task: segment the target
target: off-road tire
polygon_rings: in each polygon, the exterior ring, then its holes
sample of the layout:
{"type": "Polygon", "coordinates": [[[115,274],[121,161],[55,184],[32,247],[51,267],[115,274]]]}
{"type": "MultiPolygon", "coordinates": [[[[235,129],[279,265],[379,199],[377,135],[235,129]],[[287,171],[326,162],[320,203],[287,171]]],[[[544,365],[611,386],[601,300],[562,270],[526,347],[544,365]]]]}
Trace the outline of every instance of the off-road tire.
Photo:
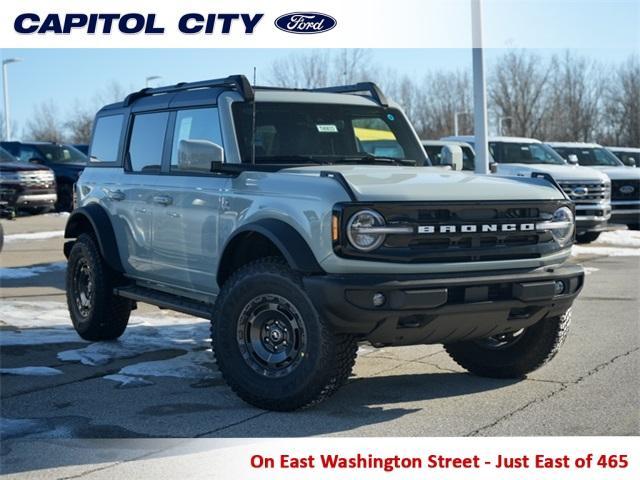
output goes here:
{"type": "Polygon", "coordinates": [[[601,232],[586,232],[576,236],[576,243],[581,244],[588,244],[593,242],[599,238],[601,232]]]}
{"type": "Polygon", "coordinates": [[[520,379],[539,368],[548,362],[556,355],[566,336],[571,319],[571,309],[568,309],[563,315],[542,320],[526,329],[520,338],[511,345],[496,349],[490,349],[475,341],[467,341],[444,345],[445,349],[456,363],[470,372],[483,377],[520,379]]]}
{"type": "Polygon", "coordinates": [[[93,236],[89,234],[82,234],[77,239],[70,252],[66,272],[66,281],[67,303],[73,325],[76,331],[83,339],[91,341],[112,340],[122,335],[126,328],[132,308],[132,301],[113,294],[113,289],[121,280],[120,274],[111,269],[106,263],[102,257],[93,236]],[[81,308],[78,304],[79,292],[78,269],[88,265],[90,279],[93,283],[92,288],[92,295],[84,315],[81,312],[81,308]]]}
{"type": "Polygon", "coordinates": [[[275,256],[257,260],[239,269],[224,283],[215,305],[211,326],[212,344],[218,367],[227,383],[239,397],[250,404],[263,409],[279,411],[290,411],[319,403],[334,393],[349,378],[357,353],[357,343],[353,336],[335,333],[315,308],[304,290],[300,276],[290,269],[284,261],[275,256]],[[269,377],[256,371],[242,355],[239,324],[247,307],[258,298],[275,295],[291,303],[298,311],[303,324],[306,337],[304,349],[294,369],[280,377],[269,377]]]}

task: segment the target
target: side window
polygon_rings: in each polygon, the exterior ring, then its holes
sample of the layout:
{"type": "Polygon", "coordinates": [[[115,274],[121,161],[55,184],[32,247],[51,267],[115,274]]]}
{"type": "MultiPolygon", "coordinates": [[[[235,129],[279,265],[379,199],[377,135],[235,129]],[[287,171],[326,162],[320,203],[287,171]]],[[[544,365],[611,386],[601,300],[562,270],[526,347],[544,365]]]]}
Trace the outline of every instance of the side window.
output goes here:
{"type": "Polygon", "coordinates": [[[47,160],[38,150],[31,146],[27,145],[21,145],[20,150],[18,157],[20,161],[29,161],[32,159],[36,158],[40,160],[47,160]]]}
{"type": "Polygon", "coordinates": [[[222,137],[217,108],[201,108],[177,111],[173,140],[171,159],[171,172],[183,172],[206,173],[211,172],[211,161],[222,161],[223,154],[222,149],[222,137]]]}
{"type": "Polygon", "coordinates": [[[90,162],[95,163],[118,162],[118,149],[124,116],[120,115],[114,115],[101,117],[97,119],[90,149],[90,162]]]}
{"type": "Polygon", "coordinates": [[[128,148],[129,164],[131,171],[135,172],[150,173],[160,173],[161,169],[163,150],[169,112],[158,112],[160,113],[139,114],[134,117],[132,130],[128,148]]]}

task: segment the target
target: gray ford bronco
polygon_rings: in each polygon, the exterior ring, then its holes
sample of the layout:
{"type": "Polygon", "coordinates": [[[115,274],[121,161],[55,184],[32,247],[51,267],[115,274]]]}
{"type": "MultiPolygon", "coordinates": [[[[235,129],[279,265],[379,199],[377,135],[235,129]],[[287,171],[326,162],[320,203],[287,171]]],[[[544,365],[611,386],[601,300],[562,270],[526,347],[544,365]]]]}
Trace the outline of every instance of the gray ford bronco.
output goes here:
{"type": "Polygon", "coordinates": [[[476,175],[431,165],[411,125],[400,108],[371,83],[312,90],[252,87],[243,75],[222,79],[142,90],[101,109],[96,116],[89,163],[76,185],[77,207],[66,223],[67,299],[73,325],[82,338],[93,341],[117,339],[123,332],[138,301],[210,319],[212,344],[217,364],[228,384],[243,400],[264,409],[291,410],[315,404],[335,392],[350,377],[359,342],[368,341],[375,347],[441,343],[457,363],[475,374],[501,378],[521,378],[553,358],[566,334],[572,303],[583,286],[583,268],[566,264],[575,235],[574,205],[548,175],[515,179],[476,175]]]}

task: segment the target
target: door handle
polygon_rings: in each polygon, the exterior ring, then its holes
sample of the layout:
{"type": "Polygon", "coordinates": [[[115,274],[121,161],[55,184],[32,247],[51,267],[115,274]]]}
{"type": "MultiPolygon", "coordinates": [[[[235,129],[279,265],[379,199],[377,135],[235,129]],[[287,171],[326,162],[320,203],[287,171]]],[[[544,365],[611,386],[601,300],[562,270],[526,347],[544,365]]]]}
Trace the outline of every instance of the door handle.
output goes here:
{"type": "Polygon", "coordinates": [[[125,199],[125,194],[123,191],[119,190],[107,190],[106,194],[109,199],[116,201],[121,201],[125,199]]]}
{"type": "Polygon", "coordinates": [[[154,203],[166,206],[171,205],[173,200],[172,197],[163,195],[156,195],[158,196],[153,196],[153,201],[154,203]]]}

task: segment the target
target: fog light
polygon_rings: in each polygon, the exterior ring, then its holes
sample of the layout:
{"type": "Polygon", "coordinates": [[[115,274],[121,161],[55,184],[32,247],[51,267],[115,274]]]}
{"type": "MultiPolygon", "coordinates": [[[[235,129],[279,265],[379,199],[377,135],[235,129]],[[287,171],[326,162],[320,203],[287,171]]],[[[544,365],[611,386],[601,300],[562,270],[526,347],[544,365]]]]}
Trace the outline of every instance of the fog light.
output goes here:
{"type": "Polygon", "coordinates": [[[372,298],[372,302],[375,307],[379,307],[383,306],[386,302],[386,298],[384,294],[379,292],[374,294],[372,298]]]}
{"type": "Polygon", "coordinates": [[[556,281],[555,283],[554,290],[556,295],[561,295],[565,290],[565,285],[563,281],[556,281]]]}

